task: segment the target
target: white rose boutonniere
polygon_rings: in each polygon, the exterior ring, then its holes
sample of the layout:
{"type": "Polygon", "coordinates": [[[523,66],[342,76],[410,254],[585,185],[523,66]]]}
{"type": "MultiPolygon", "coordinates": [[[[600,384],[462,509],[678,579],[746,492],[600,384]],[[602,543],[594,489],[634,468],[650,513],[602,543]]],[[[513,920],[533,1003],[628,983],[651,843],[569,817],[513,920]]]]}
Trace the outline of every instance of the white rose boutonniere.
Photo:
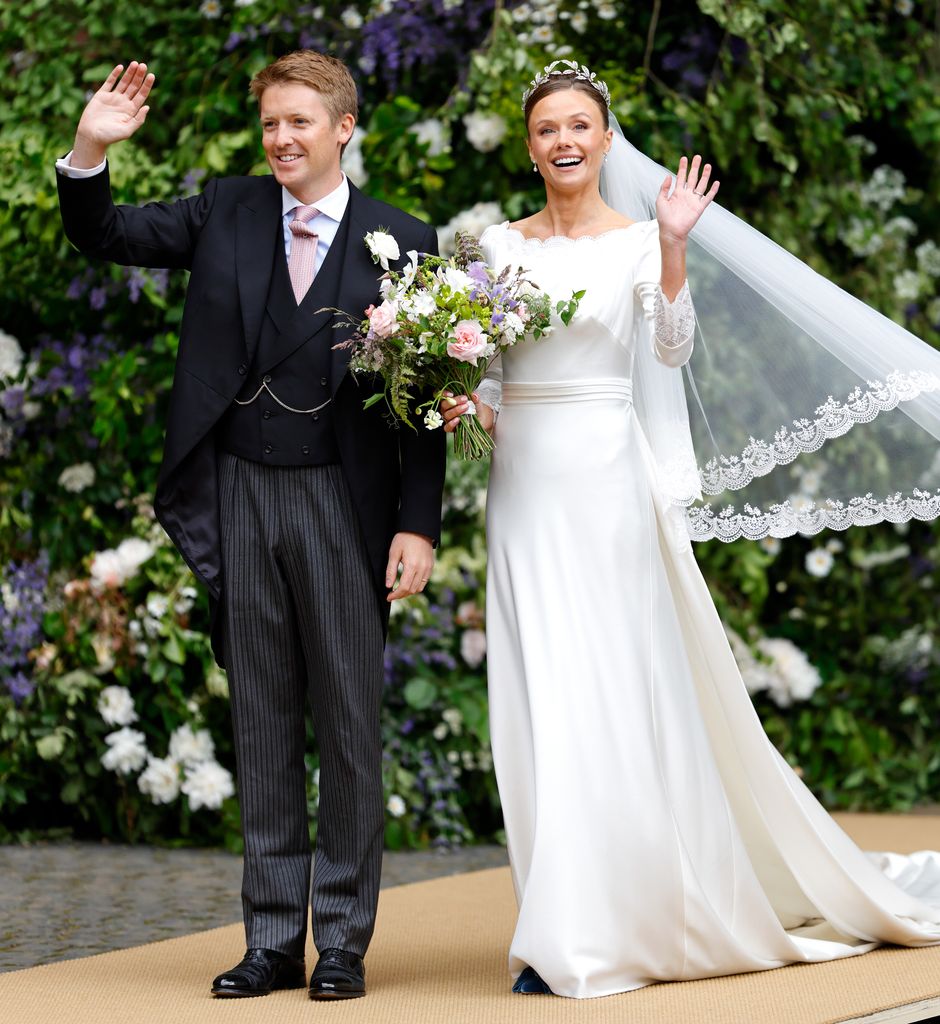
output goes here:
{"type": "Polygon", "coordinates": [[[389,261],[400,259],[400,249],[395,237],[385,231],[379,230],[367,234],[364,239],[374,262],[380,265],[385,272],[389,270],[389,261]]]}

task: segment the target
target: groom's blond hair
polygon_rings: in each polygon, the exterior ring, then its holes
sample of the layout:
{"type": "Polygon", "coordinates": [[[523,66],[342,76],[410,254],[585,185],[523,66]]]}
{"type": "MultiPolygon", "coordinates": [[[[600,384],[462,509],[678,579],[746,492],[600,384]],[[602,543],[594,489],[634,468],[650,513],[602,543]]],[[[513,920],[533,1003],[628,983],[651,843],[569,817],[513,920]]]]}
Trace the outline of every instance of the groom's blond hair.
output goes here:
{"type": "Polygon", "coordinates": [[[271,85],[296,83],[308,86],[319,94],[335,125],[347,113],[358,119],[358,99],[356,85],[346,65],[338,59],[310,50],[298,50],[281,57],[255,74],[250,83],[251,94],[260,102],[263,93],[271,85]]]}

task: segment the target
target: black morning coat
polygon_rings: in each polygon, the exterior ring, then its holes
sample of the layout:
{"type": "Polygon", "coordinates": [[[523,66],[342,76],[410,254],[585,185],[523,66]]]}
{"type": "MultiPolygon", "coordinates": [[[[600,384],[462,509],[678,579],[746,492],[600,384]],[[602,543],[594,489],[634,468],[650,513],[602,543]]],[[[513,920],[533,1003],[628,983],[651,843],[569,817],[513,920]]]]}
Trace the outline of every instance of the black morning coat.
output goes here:
{"type": "MultiPolygon", "coordinates": [[[[156,516],[210,596],[213,650],[223,665],[219,608],[222,596],[215,427],[243,385],[258,338],[278,246],[283,246],[282,189],[273,176],[212,179],[201,194],[174,202],[131,206],[114,206],[108,170],[83,180],[57,174],[61,213],[67,237],[84,254],[124,265],[190,270],[166,429],[164,452],[154,500],[156,516]]],[[[359,385],[348,371],[349,350],[331,351],[333,417],[343,471],[349,485],[373,569],[377,593],[387,617],[385,571],[391,537],[399,530],[421,534],[439,542],[446,438],[441,430],[391,428],[381,402],[364,411],[363,402],[375,390],[370,380],[359,385]]],[[[396,238],[402,251],[437,252],[437,236],[431,227],[393,207],[365,196],[351,184],[348,207],[316,279],[326,307],[336,307],[358,319],[369,304],[379,301],[380,272],[363,242],[366,233],[384,228],[396,238]]],[[[306,343],[334,345],[350,336],[351,329],[336,328],[333,313],[323,312],[292,320],[263,364],[252,367],[261,375],[306,343]]]]}

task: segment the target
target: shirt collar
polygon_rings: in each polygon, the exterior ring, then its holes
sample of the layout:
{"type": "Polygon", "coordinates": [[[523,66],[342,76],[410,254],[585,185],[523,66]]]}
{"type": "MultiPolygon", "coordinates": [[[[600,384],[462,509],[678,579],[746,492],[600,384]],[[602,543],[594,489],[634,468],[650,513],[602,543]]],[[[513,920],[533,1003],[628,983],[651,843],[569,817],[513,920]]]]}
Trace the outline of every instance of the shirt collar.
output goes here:
{"type": "Polygon", "coordinates": [[[341,221],[349,201],[350,190],[347,177],[343,174],[342,180],[339,186],[329,193],[311,204],[304,204],[289,192],[286,187],[282,186],[282,215],[285,216],[297,207],[305,205],[314,205],[320,215],[324,215],[337,222],[341,221]]]}

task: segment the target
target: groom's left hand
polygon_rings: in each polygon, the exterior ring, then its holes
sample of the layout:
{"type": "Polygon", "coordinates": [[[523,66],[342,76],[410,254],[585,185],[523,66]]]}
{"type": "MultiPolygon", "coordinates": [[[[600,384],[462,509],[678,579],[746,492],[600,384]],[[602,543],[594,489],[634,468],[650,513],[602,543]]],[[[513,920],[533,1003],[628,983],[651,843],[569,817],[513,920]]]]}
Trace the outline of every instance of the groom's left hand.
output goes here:
{"type": "Polygon", "coordinates": [[[431,539],[423,535],[406,532],[399,532],[394,537],[390,546],[385,582],[390,591],[387,597],[389,602],[401,599],[423,591],[430,577],[434,562],[434,551],[431,539]]]}

